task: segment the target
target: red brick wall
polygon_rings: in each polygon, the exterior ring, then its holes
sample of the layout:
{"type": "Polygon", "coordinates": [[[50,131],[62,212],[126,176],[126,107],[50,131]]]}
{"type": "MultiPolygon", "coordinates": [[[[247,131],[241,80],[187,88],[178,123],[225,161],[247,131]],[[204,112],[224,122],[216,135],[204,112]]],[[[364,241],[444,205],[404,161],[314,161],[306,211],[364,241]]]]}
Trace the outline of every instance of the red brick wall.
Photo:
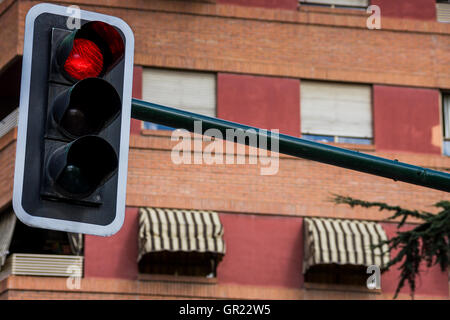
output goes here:
{"type": "MultiPolygon", "coordinates": [[[[420,277],[416,278],[416,288],[415,295],[449,297],[449,280],[447,271],[442,273],[439,266],[435,266],[431,268],[427,268],[424,264],[421,269],[420,277]]],[[[397,287],[399,281],[400,271],[396,269],[401,265],[397,264],[388,271],[382,274],[381,284],[383,293],[394,293],[397,287]]],[[[388,237],[391,238],[398,232],[397,225],[390,223],[382,223],[388,237]]],[[[409,284],[405,281],[405,285],[399,293],[410,294],[409,284]]],[[[406,225],[399,230],[402,231],[406,231],[411,229],[415,226],[410,225],[406,225]]],[[[398,250],[390,254],[392,259],[399,250],[398,250]]]]}
{"type": "Polygon", "coordinates": [[[301,288],[303,283],[302,268],[302,218],[294,217],[264,217],[252,215],[221,214],[220,218],[224,226],[226,247],[226,254],[223,260],[219,265],[217,274],[219,283],[234,283],[238,284],[297,288],[301,288]]]}
{"type": "Polygon", "coordinates": [[[113,278],[136,279],[138,271],[137,266],[138,244],[138,227],[137,208],[127,208],[124,223],[120,231],[111,237],[104,237],[85,235],[85,247],[84,251],[85,261],[85,277],[100,277],[113,278]]]}
{"type": "MultiPolygon", "coordinates": [[[[446,198],[449,194],[431,189],[412,185],[337,167],[285,156],[280,157],[278,174],[271,176],[260,176],[262,165],[239,165],[235,164],[199,165],[186,164],[178,165],[171,162],[171,150],[178,142],[170,142],[170,136],[144,136],[132,135],[130,145],[127,192],[127,206],[157,206],[177,208],[191,208],[224,212],[249,213],[304,216],[342,217],[360,219],[383,220],[387,214],[378,210],[352,209],[342,206],[337,206],[329,201],[331,194],[350,195],[357,198],[374,201],[382,201],[412,209],[432,210],[429,205],[446,198]]],[[[439,155],[404,153],[374,153],[369,150],[357,149],[375,155],[416,165],[444,170],[450,167],[450,158],[439,155]]]]}
{"type": "MultiPolygon", "coordinates": [[[[59,277],[19,276],[11,276],[0,282],[0,300],[9,299],[17,300],[32,299],[44,300],[55,299],[132,299],[136,300],[153,299],[208,299],[213,298],[220,299],[291,300],[314,299],[353,300],[366,299],[371,300],[392,299],[392,294],[383,293],[379,294],[369,291],[363,292],[339,290],[307,289],[242,285],[235,284],[174,282],[162,281],[140,281],[121,279],[93,278],[81,278],[81,290],[68,290],[66,283],[67,279],[59,277]]],[[[423,296],[418,294],[415,299],[445,299],[444,297],[427,295],[423,296]]],[[[411,299],[407,294],[400,294],[398,299],[411,299]]]]}
{"type": "MultiPolygon", "coordinates": [[[[81,8],[117,16],[129,23],[135,34],[135,63],[144,66],[218,72],[256,74],[269,76],[316,79],[335,81],[373,83],[450,89],[450,76],[442,71],[446,67],[450,30],[449,24],[432,21],[403,21],[399,19],[386,19],[382,21],[382,29],[375,32],[366,27],[367,13],[350,10],[337,14],[332,8],[318,11],[262,10],[253,7],[209,4],[192,4],[185,1],[147,1],[131,0],[126,2],[126,8],[121,0],[109,0],[107,6],[95,6],[95,1],[89,1],[90,5],[80,4],[81,8]]],[[[20,44],[23,38],[23,23],[26,12],[36,1],[20,2],[19,27],[18,31],[20,44]]],[[[10,38],[11,27],[3,21],[6,14],[0,18],[0,38],[10,38]]],[[[73,0],[59,0],[65,4],[73,4],[73,0]]],[[[0,56],[0,69],[5,61],[0,56]]],[[[16,55],[21,53],[21,46],[18,47],[16,55]]],[[[16,26],[15,21],[5,21],[16,26]]]]}
{"type": "Polygon", "coordinates": [[[279,78],[219,73],[217,80],[217,116],[220,118],[266,129],[279,129],[281,133],[297,136],[300,134],[300,111],[299,80],[283,78],[279,78]]]}
{"type": "Polygon", "coordinates": [[[19,23],[18,23],[20,12],[20,6],[19,2],[14,1],[3,1],[0,4],[0,37],[2,40],[0,43],[0,73],[3,71],[2,68],[8,65],[18,54],[18,47],[22,47],[22,44],[19,39],[19,23]]]}
{"type": "Polygon", "coordinates": [[[216,2],[219,4],[229,4],[247,6],[255,6],[269,8],[275,8],[291,10],[296,10],[298,6],[298,1],[296,0],[217,0],[216,2]]]}
{"type": "Polygon", "coordinates": [[[374,139],[377,150],[392,150],[440,154],[440,139],[442,134],[440,126],[439,90],[422,89],[388,86],[381,86],[375,85],[373,89],[374,113],[374,139]]]}
{"type": "Polygon", "coordinates": [[[371,4],[380,6],[381,12],[381,17],[394,17],[411,19],[430,20],[436,20],[436,0],[371,0],[371,4]]]}

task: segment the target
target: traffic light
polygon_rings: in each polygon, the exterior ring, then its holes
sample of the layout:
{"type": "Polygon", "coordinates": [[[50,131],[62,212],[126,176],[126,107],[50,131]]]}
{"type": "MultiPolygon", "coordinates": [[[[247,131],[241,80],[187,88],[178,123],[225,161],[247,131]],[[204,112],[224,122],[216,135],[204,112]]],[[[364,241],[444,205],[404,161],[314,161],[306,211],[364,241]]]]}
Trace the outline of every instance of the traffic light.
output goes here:
{"type": "Polygon", "coordinates": [[[35,227],[72,232],[107,236],[116,233],[123,224],[125,209],[127,165],[129,136],[134,42],[133,33],[127,24],[118,18],[81,10],[78,12],[79,24],[78,29],[70,29],[73,12],[66,7],[47,4],[38,4],[29,11],[26,18],[16,159],[13,204],[17,217],[26,224],[35,227]]]}

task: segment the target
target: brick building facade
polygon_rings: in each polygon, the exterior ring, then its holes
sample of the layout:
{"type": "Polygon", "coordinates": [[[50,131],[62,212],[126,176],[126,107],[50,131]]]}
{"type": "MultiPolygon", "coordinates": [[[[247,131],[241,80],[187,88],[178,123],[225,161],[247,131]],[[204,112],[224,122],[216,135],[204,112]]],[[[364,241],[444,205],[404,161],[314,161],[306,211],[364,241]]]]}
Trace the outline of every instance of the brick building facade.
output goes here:
{"type": "MultiPolygon", "coordinates": [[[[77,4],[83,9],[121,17],[130,25],[135,35],[135,59],[133,96],[158,103],[174,101],[172,106],[190,109],[186,102],[198,93],[198,111],[229,120],[306,138],[442,171],[450,171],[445,129],[450,119],[444,108],[450,108],[450,24],[437,21],[436,0],[349,1],[353,6],[315,5],[296,0],[108,1],[108,6],[97,0],[51,1],[61,5],[77,4]],[[365,9],[371,3],[381,8],[381,30],[369,30],[366,25],[368,15],[365,9]],[[186,94],[162,94],[169,87],[151,91],[161,77],[179,87],[186,86],[186,94]],[[315,126],[313,109],[309,105],[319,105],[328,114],[342,112],[315,126]],[[356,111],[345,109],[349,98],[356,111]]],[[[127,190],[127,207],[124,227],[112,237],[84,236],[83,275],[79,289],[68,289],[66,278],[11,274],[0,279],[0,299],[91,299],[217,298],[286,299],[391,299],[395,290],[400,272],[395,268],[382,274],[382,290],[369,291],[364,285],[344,285],[332,282],[314,283],[305,280],[303,272],[304,219],[309,217],[379,221],[389,238],[396,234],[396,224],[385,220],[389,214],[373,209],[349,208],[329,201],[333,193],[371,201],[379,201],[414,209],[433,211],[432,204],[449,198],[446,193],[288,156],[280,155],[278,174],[260,175],[261,164],[177,164],[171,162],[171,151],[176,142],[171,140],[171,132],[132,119],[127,190]],[[141,273],[138,266],[139,210],[144,207],[215,211],[223,224],[226,252],[213,278],[141,273]]],[[[0,117],[5,119],[18,105],[25,14],[37,1],[5,0],[0,2],[0,117]]],[[[16,133],[14,127],[0,138],[0,214],[11,209],[16,133]]],[[[434,267],[422,271],[416,292],[417,299],[449,299],[449,274],[434,267]]],[[[404,288],[399,298],[409,298],[409,290],[404,288]]],[[[408,229],[418,221],[409,221],[408,229]]]]}

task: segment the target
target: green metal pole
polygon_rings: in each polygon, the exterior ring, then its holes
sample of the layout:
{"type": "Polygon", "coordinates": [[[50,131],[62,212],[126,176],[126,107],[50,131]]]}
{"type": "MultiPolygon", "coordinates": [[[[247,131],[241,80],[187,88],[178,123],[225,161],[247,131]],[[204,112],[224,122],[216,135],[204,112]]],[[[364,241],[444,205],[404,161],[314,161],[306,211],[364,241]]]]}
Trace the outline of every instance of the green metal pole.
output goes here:
{"type": "MultiPolygon", "coordinates": [[[[136,119],[155,123],[177,128],[182,128],[194,133],[194,125],[195,121],[201,121],[203,133],[209,129],[216,129],[220,131],[225,139],[227,139],[226,129],[245,130],[247,136],[256,135],[259,142],[262,137],[268,140],[267,149],[270,149],[272,139],[278,139],[280,153],[366,173],[418,185],[443,191],[450,192],[450,174],[443,172],[424,168],[404,163],[349,150],[306,140],[283,134],[276,135],[269,131],[236,123],[163,106],[144,101],[133,99],[131,116],[136,119]]],[[[253,139],[245,139],[245,145],[253,139]]]]}

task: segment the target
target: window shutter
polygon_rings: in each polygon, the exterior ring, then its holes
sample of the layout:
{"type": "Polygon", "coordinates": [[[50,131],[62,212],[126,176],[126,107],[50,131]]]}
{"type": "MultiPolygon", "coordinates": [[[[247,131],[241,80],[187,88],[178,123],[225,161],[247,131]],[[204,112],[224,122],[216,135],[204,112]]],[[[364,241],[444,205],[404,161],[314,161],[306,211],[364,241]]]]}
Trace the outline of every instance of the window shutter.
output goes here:
{"type": "Polygon", "coordinates": [[[436,4],[437,16],[437,21],[442,22],[450,22],[450,3],[438,3],[436,4]]]}
{"type": "Polygon", "coordinates": [[[214,73],[189,72],[149,68],[145,68],[143,74],[143,99],[150,102],[180,109],[209,116],[216,116],[216,77],[214,73]]]}
{"type": "Polygon", "coordinates": [[[301,85],[300,93],[301,101],[300,105],[301,111],[301,129],[303,134],[310,134],[366,138],[372,138],[371,86],[310,81],[301,81],[301,85]]]}

